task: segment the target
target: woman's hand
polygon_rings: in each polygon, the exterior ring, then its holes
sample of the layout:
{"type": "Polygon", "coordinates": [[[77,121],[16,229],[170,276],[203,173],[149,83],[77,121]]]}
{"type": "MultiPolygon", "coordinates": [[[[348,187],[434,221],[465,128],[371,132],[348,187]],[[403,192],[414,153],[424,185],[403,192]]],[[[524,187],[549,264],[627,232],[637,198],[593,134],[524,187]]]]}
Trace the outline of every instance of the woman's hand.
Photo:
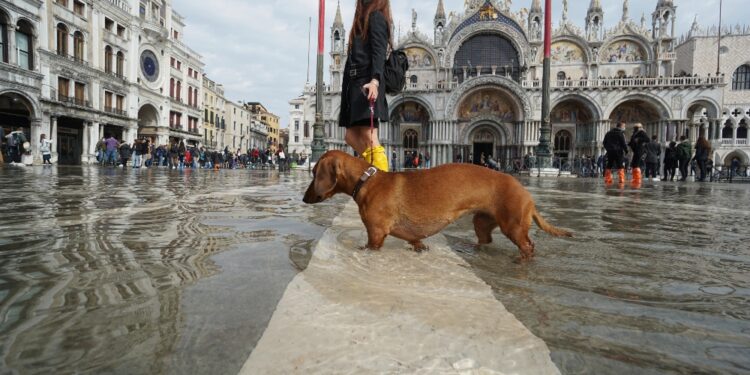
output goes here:
{"type": "Polygon", "coordinates": [[[368,101],[376,101],[378,97],[378,92],[379,84],[378,80],[374,79],[372,79],[368,84],[363,85],[363,90],[366,90],[367,94],[368,101]]]}

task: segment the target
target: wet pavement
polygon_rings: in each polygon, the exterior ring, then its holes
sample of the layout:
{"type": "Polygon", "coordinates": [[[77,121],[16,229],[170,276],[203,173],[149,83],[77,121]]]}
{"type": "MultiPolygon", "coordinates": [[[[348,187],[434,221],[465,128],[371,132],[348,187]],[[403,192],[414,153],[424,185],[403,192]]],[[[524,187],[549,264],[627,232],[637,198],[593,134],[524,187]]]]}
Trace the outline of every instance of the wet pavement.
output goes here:
{"type": "MultiPolygon", "coordinates": [[[[82,168],[3,168],[0,174],[0,372],[39,373],[64,372],[150,374],[170,373],[231,374],[238,372],[262,334],[289,282],[305,265],[313,246],[350,198],[342,196],[329,203],[311,206],[301,204],[301,196],[311,177],[301,170],[279,176],[275,171],[185,171],[82,168]]],[[[465,218],[443,231],[452,249],[470,264],[472,272],[492,288],[496,298],[551,349],[551,358],[563,374],[640,373],[750,373],[750,235],[750,185],[678,183],[645,183],[641,190],[608,188],[591,179],[523,180],[536,199],[539,211],[553,224],[575,231],[575,239],[555,239],[535,229],[531,235],[537,243],[537,257],[530,264],[517,264],[517,248],[496,232],[494,244],[475,250],[471,222],[465,218]]]]}

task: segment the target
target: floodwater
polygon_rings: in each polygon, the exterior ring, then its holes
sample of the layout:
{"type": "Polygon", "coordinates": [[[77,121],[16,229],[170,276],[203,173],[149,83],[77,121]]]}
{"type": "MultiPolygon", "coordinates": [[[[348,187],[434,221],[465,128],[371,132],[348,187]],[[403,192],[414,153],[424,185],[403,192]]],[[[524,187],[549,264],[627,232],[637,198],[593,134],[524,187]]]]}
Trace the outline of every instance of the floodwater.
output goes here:
{"type": "Polygon", "coordinates": [[[27,168],[0,168],[0,372],[47,374],[68,372],[139,374],[230,374],[238,372],[266,326],[288,283],[309,258],[312,245],[322,234],[340,208],[335,203],[322,206],[303,205],[300,198],[310,179],[304,171],[281,175],[273,171],[209,171],[129,170],[93,167],[27,168]]]}
{"type": "Polygon", "coordinates": [[[532,332],[547,343],[553,360],[563,374],[581,374],[750,373],[750,185],[646,182],[641,190],[608,188],[592,179],[532,180],[523,181],[534,196],[539,210],[549,223],[575,231],[574,239],[557,239],[536,230],[531,235],[536,243],[536,257],[532,263],[522,266],[512,262],[518,255],[515,247],[497,231],[493,245],[477,250],[469,243],[474,239],[472,223],[464,218],[444,231],[454,249],[470,263],[479,277],[492,286],[498,299],[532,332]]]}
{"type": "MultiPolygon", "coordinates": [[[[191,171],[103,169],[95,167],[0,169],[0,373],[13,373],[236,374],[261,336],[290,280],[305,266],[313,246],[350,198],[342,196],[322,205],[303,205],[300,198],[311,178],[303,170],[281,175],[273,171],[191,171]]],[[[536,199],[538,209],[550,223],[575,231],[575,239],[558,239],[534,229],[531,235],[536,242],[536,258],[530,264],[517,263],[518,250],[498,232],[493,244],[477,249],[470,220],[464,218],[444,231],[451,249],[469,263],[474,274],[491,286],[496,298],[550,348],[552,360],[563,374],[750,373],[750,204],[750,187],[743,185],[647,182],[641,190],[608,188],[591,179],[535,180],[522,180],[536,199]]],[[[431,256],[429,252],[418,255],[423,263],[431,256]]]]}

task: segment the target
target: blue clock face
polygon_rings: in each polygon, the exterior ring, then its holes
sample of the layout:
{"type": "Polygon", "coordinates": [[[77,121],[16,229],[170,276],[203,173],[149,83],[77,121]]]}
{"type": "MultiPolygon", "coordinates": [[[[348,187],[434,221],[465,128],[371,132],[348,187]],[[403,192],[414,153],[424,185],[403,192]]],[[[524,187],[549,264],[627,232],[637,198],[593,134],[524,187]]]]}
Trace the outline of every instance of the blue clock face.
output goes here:
{"type": "Polygon", "coordinates": [[[159,71],[159,67],[158,60],[156,56],[153,52],[149,50],[145,50],[141,55],[141,70],[143,75],[148,81],[153,82],[158,79],[159,71]]]}

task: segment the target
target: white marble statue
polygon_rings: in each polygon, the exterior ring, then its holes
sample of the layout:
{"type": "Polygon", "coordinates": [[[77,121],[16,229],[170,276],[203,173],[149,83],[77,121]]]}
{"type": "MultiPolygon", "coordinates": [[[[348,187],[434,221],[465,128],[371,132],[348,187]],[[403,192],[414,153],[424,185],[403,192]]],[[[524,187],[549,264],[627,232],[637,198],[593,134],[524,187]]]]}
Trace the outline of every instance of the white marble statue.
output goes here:
{"type": "Polygon", "coordinates": [[[629,17],[628,15],[629,11],[629,0],[624,0],[623,4],[623,8],[622,21],[625,22],[626,22],[629,17]]]}
{"type": "Polygon", "coordinates": [[[563,0],[563,7],[562,18],[563,22],[567,22],[568,14],[568,2],[567,0],[563,0]]]}

